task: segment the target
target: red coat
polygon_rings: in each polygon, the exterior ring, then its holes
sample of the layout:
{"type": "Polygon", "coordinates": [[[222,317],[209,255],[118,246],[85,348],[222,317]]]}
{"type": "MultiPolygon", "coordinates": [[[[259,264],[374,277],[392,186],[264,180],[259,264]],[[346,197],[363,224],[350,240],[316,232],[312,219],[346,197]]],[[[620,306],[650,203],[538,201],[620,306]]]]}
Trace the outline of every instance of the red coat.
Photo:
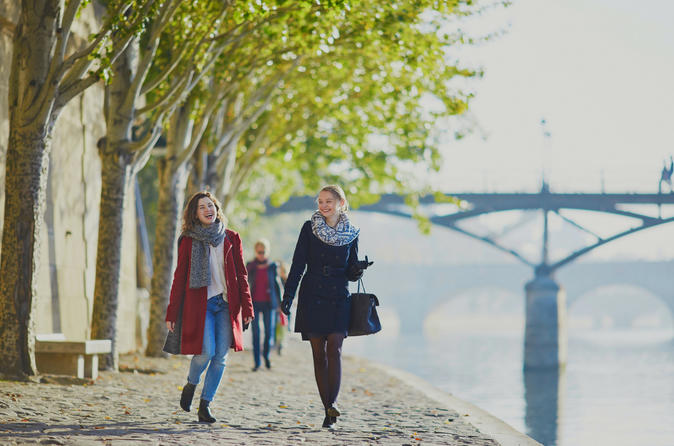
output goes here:
{"type": "MultiPolygon", "coordinates": [[[[202,349],[206,310],[207,306],[207,287],[192,289],[188,287],[190,274],[192,239],[185,236],[181,241],[178,250],[178,258],[170,295],[170,300],[166,314],[166,321],[176,322],[180,306],[184,301],[182,317],[181,354],[201,354],[202,349]]],[[[226,230],[227,235],[223,242],[225,258],[225,277],[230,318],[233,332],[233,338],[231,347],[238,351],[243,350],[243,340],[242,319],[254,316],[252,303],[243,256],[241,241],[239,234],[230,230],[226,230]]]]}

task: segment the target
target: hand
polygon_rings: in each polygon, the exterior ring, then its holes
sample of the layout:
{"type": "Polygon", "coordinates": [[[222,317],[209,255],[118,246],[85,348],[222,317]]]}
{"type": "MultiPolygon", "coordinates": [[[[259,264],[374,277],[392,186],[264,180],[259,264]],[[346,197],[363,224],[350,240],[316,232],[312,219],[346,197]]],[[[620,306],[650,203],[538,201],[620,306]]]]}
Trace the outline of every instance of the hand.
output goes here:
{"type": "Polygon", "coordinates": [[[348,273],[348,279],[351,281],[357,281],[361,279],[365,270],[375,262],[369,260],[367,256],[365,256],[365,260],[358,260],[350,266],[348,273]]]}
{"type": "Polygon", "coordinates": [[[356,262],[357,267],[361,269],[361,270],[365,270],[366,269],[374,263],[373,261],[369,261],[368,256],[365,256],[365,260],[359,261],[356,262]]]}
{"type": "Polygon", "coordinates": [[[175,328],[175,322],[170,321],[166,321],[166,325],[168,330],[171,332],[173,332],[175,328]]]}
{"type": "Polygon", "coordinates": [[[250,323],[253,319],[254,318],[250,316],[243,318],[243,325],[242,330],[245,331],[249,328],[249,325],[250,323]]]}
{"type": "Polygon", "coordinates": [[[350,269],[349,271],[348,278],[350,281],[356,281],[362,278],[364,271],[364,269],[359,268],[358,265],[354,264],[350,269]]]}
{"type": "Polygon", "coordinates": [[[292,304],[293,298],[288,295],[284,295],[283,298],[281,305],[281,311],[285,314],[290,316],[290,312],[292,304]]]}

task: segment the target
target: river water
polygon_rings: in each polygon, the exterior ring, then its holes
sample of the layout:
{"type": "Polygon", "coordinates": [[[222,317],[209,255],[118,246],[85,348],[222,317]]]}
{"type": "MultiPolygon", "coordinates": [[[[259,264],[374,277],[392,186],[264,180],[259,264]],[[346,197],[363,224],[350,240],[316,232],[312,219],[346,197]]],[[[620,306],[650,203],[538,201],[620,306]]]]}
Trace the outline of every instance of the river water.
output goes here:
{"type": "Polygon", "coordinates": [[[547,446],[674,446],[674,343],[671,330],[619,330],[611,329],[569,333],[568,365],[561,373],[524,373],[522,369],[523,333],[511,330],[497,331],[467,331],[445,332],[440,340],[436,335],[430,339],[421,335],[379,335],[346,339],[343,353],[357,355],[413,373],[441,389],[470,402],[484,409],[547,446]]]}

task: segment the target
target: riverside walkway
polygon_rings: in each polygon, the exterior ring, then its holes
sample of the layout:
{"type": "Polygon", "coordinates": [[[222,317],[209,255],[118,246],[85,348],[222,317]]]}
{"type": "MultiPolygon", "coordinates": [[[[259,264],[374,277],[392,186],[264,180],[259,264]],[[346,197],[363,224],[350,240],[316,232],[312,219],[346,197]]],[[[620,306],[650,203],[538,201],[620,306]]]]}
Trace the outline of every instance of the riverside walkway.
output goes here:
{"type": "MultiPolygon", "coordinates": [[[[334,429],[322,429],[323,412],[315,385],[309,344],[290,337],[282,356],[272,355],[272,369],[251,372],[252,359],[249,352],[237,353],[230,351],[223,381],[211,407],[217,422],[211,425],[196,422],[196,406],[189,414],[179,409],[178,400],[187,371],[188,358],[182,356],[166,358],[148,358],[138,355],[125,355],[120,358],[120,373],[101,372],[96,382],[65,377],[44,376],[41,383],[0,381],[0,445],[42,444],[61,445],[200,445],[291,445],[300,444],[323,445],[539,445],[535,441],[515,431],[504,423],[471,405],[432,388],[420,379],[345,354],[339,404],[343,413],[334,429]]],[[[199,385],[194,399],[198,406],[199,385]]],[[[348,353],[348,339],[344,349],[348,353]]]]}

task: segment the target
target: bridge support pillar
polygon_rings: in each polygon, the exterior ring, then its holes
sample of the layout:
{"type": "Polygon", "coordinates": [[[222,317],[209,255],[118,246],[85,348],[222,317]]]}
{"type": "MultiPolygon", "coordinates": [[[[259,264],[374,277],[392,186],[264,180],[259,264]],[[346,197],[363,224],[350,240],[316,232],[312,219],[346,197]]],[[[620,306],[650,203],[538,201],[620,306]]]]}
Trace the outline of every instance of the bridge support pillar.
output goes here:
{"type": "Polygon", "coordinates": [[[525,288],[526,294],[526,318],[524,356],[524,369],[549,368],[562,366],[566,363],[567,355],[566,316],[566,299],[565,292],[555,280],[546,275],[537,275],[533,280],[526,284],[525,288]]]}

